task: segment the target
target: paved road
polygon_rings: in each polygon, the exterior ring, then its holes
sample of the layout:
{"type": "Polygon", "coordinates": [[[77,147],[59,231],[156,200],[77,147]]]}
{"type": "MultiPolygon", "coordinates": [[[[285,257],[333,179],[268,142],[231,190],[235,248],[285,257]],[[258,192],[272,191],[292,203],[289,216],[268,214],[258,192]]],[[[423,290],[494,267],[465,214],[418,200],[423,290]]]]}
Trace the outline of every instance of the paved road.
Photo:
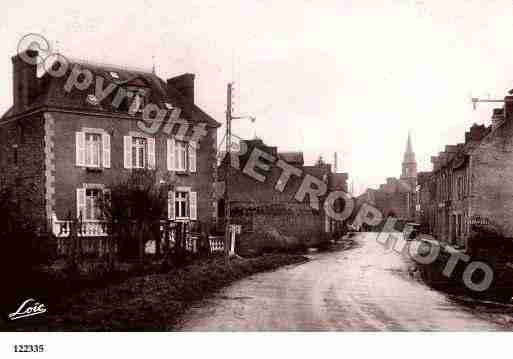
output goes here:
{"type": "Polygon", "coordinates": [[[411,264],[394,252],[386,250],[375,239],[375,234],[360,234],[357,239],[358,246],[348,251],[313,255],[311,261],[305,264],[286,267],[273,272],[259,274],[238,282],[221,291],[212,299],[193,307],[185,317],[180,330],[201,331],[221,330],[225,331],[293,330],[316,331],[320,330],[355,331],[455,330],[501,330],[494,324],[479,318],[466,309],[451,301],[442,293],[432,290],[410,274],[411,264]]]}

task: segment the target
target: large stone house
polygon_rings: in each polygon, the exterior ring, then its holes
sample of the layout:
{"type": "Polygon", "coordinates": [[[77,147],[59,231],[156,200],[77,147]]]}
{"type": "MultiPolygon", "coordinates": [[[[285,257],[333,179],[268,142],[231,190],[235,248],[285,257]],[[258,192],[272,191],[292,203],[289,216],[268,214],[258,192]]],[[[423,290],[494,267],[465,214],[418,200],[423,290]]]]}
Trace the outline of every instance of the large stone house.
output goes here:
{"type": "MultiPolygon", "coordinates": [[[[69,216],[83,218],[86,236],[104,236],[98,205],[99,198],[109,187],[127,177],[136,169],[153,169],[161,184],[172,180],[173,190],[169,192],[168,218],[172,220],[193,221],[209,221],[215,213],[213,193],[217,139],[216,131],[220,124],[194,104],[194,74],[184,74],[164,81],[151,71],[142,71],[70,60],[61,74],[55,66],[41,76],[37,74],[37,66],[27,62],[18,55],[13,57],[13,106],[0,118],[0,184],[14,189],[22,207],[38,226],[40,233],[52,233],[59,235],[59,224],[69,216]],[[162,125],[159,131],[148,131],[145,126],[141,126],[142,112],[150,104],[167,115],[161,119],[162,125]],[[98,98],[98,92],[110,88],[114,90],[104,98],[98,98]],[[204,125],[203,135],[194,137],[193,131],[204,125]],[[86,87],[84,78],[92,74],[90,86],[86,87]],[[78,85],[73,86],[72,76],[78,85]],[[176,117],[172,123],[172,112],[176,117]]],[[[37,56],[37,52],[28,50],[24,54],[30,57],[37,56]]]]}

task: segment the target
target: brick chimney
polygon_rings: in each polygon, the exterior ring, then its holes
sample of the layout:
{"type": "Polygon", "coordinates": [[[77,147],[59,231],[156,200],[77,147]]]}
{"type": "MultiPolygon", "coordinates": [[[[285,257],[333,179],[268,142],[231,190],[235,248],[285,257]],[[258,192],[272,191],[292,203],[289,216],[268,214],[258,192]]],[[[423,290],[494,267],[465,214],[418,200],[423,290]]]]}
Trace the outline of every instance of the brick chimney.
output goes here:
{"type": "Polygon", "coordinates": [[[503,115],[505,119],[509,119],[513,117],[513,96],[505,96],[504,99],[504,110],[503,115]]]}
{"type": "Polygon", "coordinates": [[[168,88],[172,87],[176,90],[182,95],[185,100],[185,107],[184,109],[187,113],[192,114],[192,107],[195,102],[194,87],[194,83],[195,75],[190,73],[186,73],[181,75],[171,78],[167,80],[167,84],[168,88]]]}
{"type": "Polygon", "coordinates": [[[17,114],[27,110],[31,103],[38,94],[37,64],[35,60],[38,55],[38,51],[27,49],[24,53],[12,57],[13,69],[13,106],[14,114],[17,114]],[[32,64],[22,58],[21,55],[29,59],[34,59],[34,64],[32,64]]]}
{"type": "Polygon", "coordinates": [[[470,129],[470,139],[471,141],[475,141],[477,142],[482,140],[486,135],[488,131],[486,127],[487,126],[474,124],[470,129]]]}

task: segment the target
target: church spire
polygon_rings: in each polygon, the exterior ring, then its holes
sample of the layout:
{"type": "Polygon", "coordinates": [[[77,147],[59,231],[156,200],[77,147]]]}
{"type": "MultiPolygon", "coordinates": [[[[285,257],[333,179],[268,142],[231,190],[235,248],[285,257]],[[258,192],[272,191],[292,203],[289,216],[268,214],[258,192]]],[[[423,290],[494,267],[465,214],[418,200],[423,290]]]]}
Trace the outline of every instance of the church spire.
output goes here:
{"type": "Polygon", "coordinates": [[[405,150],[402,166],[402,173],[401,178],[415,178],[417,175],[417,164],[415,158],[415,154],[413,150],[411,139],[411,133],[408,131],[408,135],[406,147],[406,152],[405,150]]]}

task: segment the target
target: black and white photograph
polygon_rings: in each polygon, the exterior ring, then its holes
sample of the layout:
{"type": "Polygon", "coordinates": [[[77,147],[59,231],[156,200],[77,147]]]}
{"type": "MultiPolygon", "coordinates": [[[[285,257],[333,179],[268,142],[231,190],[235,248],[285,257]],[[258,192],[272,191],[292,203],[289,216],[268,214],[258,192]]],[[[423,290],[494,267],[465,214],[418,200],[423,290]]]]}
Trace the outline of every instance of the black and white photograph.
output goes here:
{"type": "Polygon", "coordinates": [[[320,342],[301,354],[301,347],[322,332],[318,340],[333,339],[338,350],[356,340],[360,351],[375,347],[389,333],[411,332],[402,342],[425,338],[421,333],[436,332],[442,342],[459,343],[468,348],[478,339],[513,330],[513,2],[505,0],[471,0],[207,1],[17,1],[4,2],[0,20],[0,343],[8,358],[27,352],[50,357],[76,355],[79,338],[85,355],[116,354],[113,342],[104,351],[94,341],[117,337],[126,357],[162,355],[187,332],[188,354],[230,356],[270,349],[265,340],[278,341],[306,357],[332,355],[320,342]],[[141,351],[146,340],[159,342],[153,351],[141,351]]]}

